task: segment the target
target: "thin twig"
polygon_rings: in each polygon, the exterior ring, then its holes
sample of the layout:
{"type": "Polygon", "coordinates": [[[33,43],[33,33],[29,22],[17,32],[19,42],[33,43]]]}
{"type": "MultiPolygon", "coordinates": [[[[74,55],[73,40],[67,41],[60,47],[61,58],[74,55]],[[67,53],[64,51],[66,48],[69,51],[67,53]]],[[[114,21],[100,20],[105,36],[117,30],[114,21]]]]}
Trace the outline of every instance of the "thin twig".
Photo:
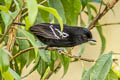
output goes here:
{"type": "MultiPolygon", "coordinates": [[[[60,53],[71,58],[78,59],[78,60],[82,60],[90,62],[95,62],[95,60],[91,59],[83,58],[73,55],[67,53],[63,51],[61,52],[60,53]]],[[[34,47],[32,47],[22,50],[15,55],[10,59],[10,63],[11,62],[17,57],[21,55],[30,50],[34,49],[34,47]]],[[[46,50],[60,50],[57,48],[49,48],[46,50]]],[[[40,49],[46,49],[46,47],[40,47],[42,46],[38,47],[40,49]]]]}
{"type": "Polygon", "coordinates": [[[106,5],[106,6],[103,11],[96,16],[91,23],[88,28],[90,30],[95,27],[96,22],[101,19],[101,17],[105,15],[108,11],[114,7],[114,5],[120,0],[112,0],[112,2],[110,4],[109,1],[106,5]]]}
{"type": "Polygon", "coordinates": [[[116,22],[118,23],[108,23],[97,25],[96,26],[96,27],[100,26],[104,26],[113,25],[119,25],[120,23],[120,22],[116,22]]]}
{"type": "Polygon", "coordinates": [[[98,14],[100,14],[102,6],[102,4],[103,0],[101,0],[100,6],[98,14]]]}

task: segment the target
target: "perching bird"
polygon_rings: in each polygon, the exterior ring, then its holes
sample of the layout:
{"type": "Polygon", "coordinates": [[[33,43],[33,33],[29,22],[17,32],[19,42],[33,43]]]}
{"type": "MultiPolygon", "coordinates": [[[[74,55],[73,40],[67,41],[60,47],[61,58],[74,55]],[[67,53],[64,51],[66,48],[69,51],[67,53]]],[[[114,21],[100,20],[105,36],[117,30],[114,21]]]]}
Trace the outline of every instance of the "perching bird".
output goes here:
{"type": "MultiPolygon", "coordinates": [[[[69,26],[65,24],[63,25],[64,27],[63,32],[60,31],[60,25],[58,24],[46,23],[42,23],[40,24],[34,25],[30,27],[30,31],[36,36],[37,36],[38,39],[42,42],[50,47],[71,47],[84,43],[89,41],[93,41],[95,42],[97,41],[93,40],[91,32],[86,28],[73,26],[69,26]]],[[[25,25],[20,23],[15,23],[13,24],[23,25],[25,25]]]]}

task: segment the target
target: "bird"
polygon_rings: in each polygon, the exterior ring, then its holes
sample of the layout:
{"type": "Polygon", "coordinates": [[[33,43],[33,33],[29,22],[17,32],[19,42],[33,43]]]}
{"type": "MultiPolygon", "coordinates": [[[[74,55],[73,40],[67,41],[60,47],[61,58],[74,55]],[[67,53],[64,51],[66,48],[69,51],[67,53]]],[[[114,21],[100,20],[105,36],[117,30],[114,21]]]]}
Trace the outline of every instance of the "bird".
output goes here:
{"type": "MultiPolygon", "coordinates": [[[[96,42],[97,41],[93,39],[92,34],[87,28],[75,26],[70,26],[66,24],[63,24],[63,31],[61,32],[60,28],[60,24],[48,23],[40,23],[42,24],[38,24],[31,26],[29,30],[43,43],[50,47],[73,47],[87,42],[90,41],[96,42]]],[[[25,24],[19,23],[13,23],[16,24],[25,26],[25,24]]]]}

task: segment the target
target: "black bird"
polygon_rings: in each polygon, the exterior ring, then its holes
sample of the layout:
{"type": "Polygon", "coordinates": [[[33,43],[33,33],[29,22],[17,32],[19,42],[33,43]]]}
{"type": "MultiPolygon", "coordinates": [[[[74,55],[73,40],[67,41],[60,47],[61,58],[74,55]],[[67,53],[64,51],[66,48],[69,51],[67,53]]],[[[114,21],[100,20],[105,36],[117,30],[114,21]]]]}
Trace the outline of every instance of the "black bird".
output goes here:
{"type": "MultiPolygon", "coordinates": [[[[63,25],[64,27],[63,32],[60,31],[60,25],[58,24],[46,23],[42,23],[40,24],[34,25],[30,27],[30,31],[36,36],[37,36],[38,39],[42,42],[50,47],[71,47],[84,43],[89,41],[93,41],[95,42],[97,41],[93,40],[91,32],[86,28],[74,26],[69,26],[65,24],[63,25]]],[[[13,24],[23,25],[25,24],[15,23],[13,24]]]]}

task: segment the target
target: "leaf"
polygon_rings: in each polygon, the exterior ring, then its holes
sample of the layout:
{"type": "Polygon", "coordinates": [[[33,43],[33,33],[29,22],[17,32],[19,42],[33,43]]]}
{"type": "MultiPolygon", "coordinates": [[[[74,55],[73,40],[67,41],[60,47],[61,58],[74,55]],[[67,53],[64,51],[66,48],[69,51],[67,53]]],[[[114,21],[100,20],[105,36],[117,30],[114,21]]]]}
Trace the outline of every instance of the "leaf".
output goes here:
{"type": "MultiPolygon", "coordinates": [[[[50,21],[54,19],[52,18],[51,20],[50,16],[51,15],[47,12],[43,10],[39,9],[38,12],[37,18],[35,22],[35,24],[43,23],[47,23],[52,22],[50,21]]],[[[43,4],[41,5],[48,7],[48,1],[43,4]]],[[[42,2],[44,0],[37,0],[38,3],[42,2]]]]}
{"type": "Polygon", "coordinates": [[[101,53],[100,51],[101,55],[104,51],[106,47],[106,40],[104,36],[102,31],[102,27],[96,27],[97,30],[100,36],[102,45],[101,46],[101,53]]]}
{"type": "Polygon", "coordinates": [[[49,0],[49,3],[50,7],[51,7],[57,10],[57,11],[61,17],[63,21],[63,23],[66,23],[66,21],[64,13],[64,9],[62,4],[60,0],[49,0]]]}
{"type": "Polygon", "coordinates": [[[59,55],[59,53],[57,53],[58,57],[60,60],[64,68],[64,72],[63,77],[67,72],[69,66],[70,60],[70,58],[68,57],[63,55],[59,55]]]}
{"type": "Polygon", "coordinates": [[[37,56],[38,50],[38,48],[37,48],[35,39],[33,35],[26,31],[22,29],[20,29],[18,30],[24,34],[24,35],[30,42],[34,48],[34,50],[37,56]]]}
{"type": "Polygon", "coordinates": [[[15,0],[14,1],[17,9],[13,12],[8,11],[10,12],[8,14],[2,11],[1,12],[1,16],[5,25],[5,29],[6,27],[5,31],[6,30],[8,26],[12,23],[13,19],[16,17],[20,10],[21,6],[22,5],[18,5],[20,4],[15,0]]]}
{"type": "Polygon", "coordinates": [[[80,55],[84,52],[85,48],[85,44],[81,44],[78,52],[78,56],[82,56],[80,55]]]}
{"type": "MultiPolygon", "coordinates": [[[[47,61],[49,65],[51,61],[51,56],[50,51],[42,49],[39,49],[39,55],[41,56],[41,60],[42,58],[46,63],[47,61]]],[[[36,45],[39,46],[43,46],[45,45],[38,40],[36,45]]]]}
{"type": "Polygon", "coordinates": [[[9,71],[5,71],[7,72],[2,73],[4,80],[14,80],[14,78],[10,72],[9,71]]]}
{"type": "Polygon", "coordinates": [[[9,67],[8,71],[2,73],[5,80],[15,80],[13,79],[17,80],[21,80],[21,77],[15,72],[10,68],[9,67]]]}
{"type": "Polygon", "coordinates": [[[2,80],[2,75],[0,71],[0,80],[2,80]]]}
{"type": "Polygon", "coordinates": [[[12,1],[13,0],[4,0],[5,2],[5,4],[8,10],[10,8],[12,1]]]}
{"type": "Polygon", "coordinates": [[[54,15],[60,24],[61,30],[62,32],[63,30],[63,23],[62,19],[59,15],[57,11],[53,8],[47,7],[40,5],[38,5],[38,8],[46,11],[54,15]]]}
{"type": "Polygon", "coordinates": [[[54,71],[54,65],[57,58],[57,55],[55,54],[59,54],[55,52],[57,51],[51,51],[51,62],[49,66],[51,71],[54,71]]]}
{"type": "Polygon", "coordinates": [[[8,55],[6,55],[10,53],[5,50],[6,49],[0,48],[0,71],[3,72],[7,71],[9,66],[9,64],[8,55]]]}
{"type": "MultiPolygon", "coordinates": [[[[43,10],[39,10],[39,12],[37,16],[37,18],[35,22],[35,24],[44,23],[49,23],[51,20],[49,17],[50,14],[47,12],[43,10]]],[[[53,20],[53,19],[52,18],[52,20],[53,20]]]]}
{"type": "Polygon", "coordinates": [[[48,65],[45,61],[41,59],[39,62],[39,64],[37,68],[37,70],[41,76],[41,79],[43,77],[48,67],[48,65]]]}
{"type": "Polygon", "coordinates": [[[2,11],[1,12],[1,16],[5,25],[6,30],[9,24],[10,25],[11,24],[13,19],[10,17],[10,15],[2,11]]]}
{"type": "Polygon", "coordinates": [[[89,6],[97,15],[97,10],[95,6],[91,4],[89,4],[89,6]]]}
{"type": "Polygon", "coordinates": [[[99,57],[99,58],[96,62],[94,66],[90,69],[89,70],[88,72],[85,72],[82,78],[82,80],[105,80],[105,78],[106,78],[108,73],[110,70],[112,63],[112,53],[114,52],[110,52],[107,54],[105,54],[99,57]]]}
{"type": "MultiPolygon", "coordinates": [[[[10,72],[12,76],[13,76],[15,80],[21,80],[21,77],[15,72],[10,68],[9,67],[8,72],[10,72]]],[[[9,78],[9,77],[8,76],[8,78],[9,78]]]]}
{"type": "Polygon", "coordinates": [[[6,6],[4,6],[0,5],[0,10],[5,12],[8,13],[8,10],[6,6]]]}
{"type": "Polygon", "coordinates": [[[38,10],[37,1],[35,0],[27,0],[28,8],[28,14],[30,26],[31,24],[32,26],[35,21],[37,16],[38,10]]]}
{"type": "Polygon", "coordinates": [[[80,0],[61,0],[62,3],[64,8],[64,11],[66,19],[66,24],[73,25],[77,25],[78,23],[78,16],[80,12],[81,7],[81,3],[80,0]],[[68,7],[68,5],[69,5],[69,6],[68,7]]]}
{"type": "Polygon", "coordinates": [[[111,70],[113,69],[111,69],[107,76],[105,80],[119,80],[118,76],[111,70]]]}
{"type": "Polygon", "coordinates": [[[80,0],[82,5],[82,12],[88,3],[88,0],[80,0]]]}
{"type": "Polygon", "coordinates": [[[27,68],[32,62],[35,58],[35,54],[34,50],[30,50],[27,56],[26,55],[27,59],[26,66],[27,68]]]}
{"type": "MultiPolygon", "coordinates": [[[[22,70],[26,64],[28,56],[29,56],[30,51],[29,51],[25,52],[25,53],[21,55],[16,58],[17,62],[18,64],[19,62],[19,70],[22,71],[22,70]]],[[[16,43],[18,44],[19,49],[16,51],[18,52],[25,49],[30,47],[29,41],[27,40],[16,39],[16,43]]],[[[24,34],[18,30],[17,37],[25,38],[24,34]]],[[[34,53],[33,52],[33,54],[34,54],[34,53]]],[[[31,53],[31,55],[32,55],[32,54],[31,53]]]]}
{"type": "Polygon", "coordinates": [[[88,5],[87,5],[88,17],[88,22],[89,24],[92,20],[93,15],[92,15],[90,6],[88,5]]]}

